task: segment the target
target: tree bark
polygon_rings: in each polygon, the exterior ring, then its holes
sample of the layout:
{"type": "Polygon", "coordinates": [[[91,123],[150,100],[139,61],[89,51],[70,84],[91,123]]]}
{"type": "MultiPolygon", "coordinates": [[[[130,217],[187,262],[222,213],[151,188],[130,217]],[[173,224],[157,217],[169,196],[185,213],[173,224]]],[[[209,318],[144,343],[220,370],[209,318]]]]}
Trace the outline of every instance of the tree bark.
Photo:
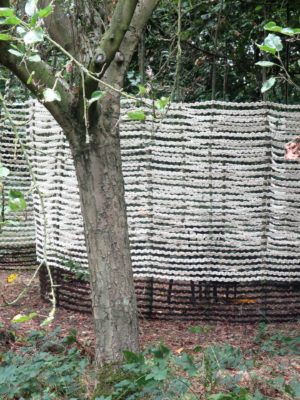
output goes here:
{"type": "MultiPolygon", "coordinates": [[[[101,102],[93,103],[89,110],[87,127],[84,120],[84,103],[63,78],[58,79],[45,61],[22,64],[16,56],[8,52],[9,43],[0,41],[0,63],[11,71],[36,95],[41,98],[42,89],[55,86],[61,96],[61,102],[53,101],[45,105],[62,128],[70,144],[78,181],[85,232],[89,266],[96,341],[96,364],[100,366],[111,361],[115,362],[121,359],[123,350],[138,351],[138,336],[137,313],[131,264],[121,163],[119,130],[120,98],[118,91],[110,90],[104,85],[105,95],[101,102]],[[34,70],[34,79],[28,80],[34,70]],[[87,129],[89,137],[86,141],[87,129]]],[[[77,59],[82,60],[81,54],[87,50],[81,44],[89,39],[88,50],[93,49],[91,58],[84,64],[89,66],[89,70],[98,73],[98,78],[103,77],[104,82],[118,89],[122,88],[123,79],[143,29],[159,0],[119,0],[116,5],[109,25],[97,43],[86,34],[79,44],[69,46],[69,40],[61,30],[64,29],[60,19],[56,20],[58,10],[53,16],[53,21],[48,23],[49,34],[54,35],[62,47],[66,46],[77,59]],[[97,57],[103,50],[105,54],[105,65],[97,65],[97,57]],[[118,63],[115,59],[116,51],[121,51],[124,56],[124,62],[118,63]]],[[[88,100],[93,90],[99,89],[99,83],[93,80],[87,75],[85,79],[85,93],[88,100]]],[[[91,14],[95,3],[90,0],[83,0],[87,6],[86,10],[91,14]]],[[[9,7],[9,0],[0,0],[0,7],[9,7]]],[[[74,24],[76,20],[70,19],[67,24],[74,24]]],[[[48,0],[40,0],[41,4],[48,4],[48,0]]],[[[100,32],[103,26],[95,26],[100,32]]]]}
{"type": "Polygon", "coordinates": [[[96,338],[96,361],[97,365],[121,359],[123,350],[138,351],[138,332],[136,312],[136,302],[134,292],[127,224],[126,211],[124,196],[124,186],[121,167],[121,160],[118,121],[120,109],[118,96],[107,95],[106,104],[103,108],[98,122],[91,132],[91,143],[74,150],[74,160],[78,181],[81,199],[81,207],[84,221],[89,265],[93,312],[96,338]]]}

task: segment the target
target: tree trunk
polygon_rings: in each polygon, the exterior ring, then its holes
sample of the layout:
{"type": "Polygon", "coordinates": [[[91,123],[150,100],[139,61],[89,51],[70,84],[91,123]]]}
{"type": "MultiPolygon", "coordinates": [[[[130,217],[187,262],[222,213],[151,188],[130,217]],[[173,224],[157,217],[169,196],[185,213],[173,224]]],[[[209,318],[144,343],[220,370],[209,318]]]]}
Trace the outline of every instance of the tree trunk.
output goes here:
{"type": "Polygon", "coordinates": [[[117,100],[107,94],[106,105],[102,105],[102,111],[95,126],[90,130],[91,142],[80,149],[73,149],[74,158],[80,193],[82,213],[84,221],[92,292],[92,302],[95,325],[96,345],[96,364],[100,366],[108,362],[121,360],[123,350],[138,351],[138,333],[136,303],[133,282],[127,224],[123,177],[121,169],[121,159],[118,123],[119,113],[119,105],[117,100]]]}

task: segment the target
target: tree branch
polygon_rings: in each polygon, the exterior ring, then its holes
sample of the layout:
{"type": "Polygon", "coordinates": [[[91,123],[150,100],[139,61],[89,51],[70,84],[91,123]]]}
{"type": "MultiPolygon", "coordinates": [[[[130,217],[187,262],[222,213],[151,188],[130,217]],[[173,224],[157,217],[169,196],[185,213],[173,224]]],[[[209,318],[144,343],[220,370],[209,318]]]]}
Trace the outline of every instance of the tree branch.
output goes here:
{"type": "MultiPolygon", "coordinates": [[[[55,76],[51,68],[44,61],[36,62],[30,62],[26,61],[20,62],[20,58],[8,52],[9,48],[9,44],[2,41],[0,43],[0,64],[7,68],[16,75],[29,90],[40,99],[42,98],[42,93],[44,89],[54,87],[56,84],[56,90],[61,94],[61,102],[54,101],[45,103],[46,107],[62,127],[64,129],[69,129],[72,125],[72,118],[69,114],[74,100],[68,85],[64,80],[55,76]],[[29,79],[31,75],[33,79],[29,79]]],[[[0,7],[3,2],[0,1],[0,7]]]]}
{"type": "MultiPolygon", "coordinates": [[[[114,11],[110,25],[108,29],[104,34],[100,42],[98,47],[96,47],[95,55],[89,67],[90,72],[99,73],[99,78],[101,78],[110,65],[114,58],[116,53],[119,49],[125,35],[129,27],[137,5],[138,0],[119,0],[114,11]]],[[[87,98],[98,87],[98,83],[87,77],[86,84],[86,90],[87,98]]]]}
{"type": "MultiPolygon", "coordinates": [[[[124,77],[144,29],[153,11],[158,4],[160,0],[141,0],[137,6],[129,28],[123,40],[119,50],[123,57],[123,61],[119,63],[116,59],[110,65],[102,79],[107,84],[119,90],[122,90],[123,86],[124,77]]],[[[109,90],[103,84],[103,89],[107,92],[102,101],[102,112],[110,112],[111,104],[119,100],[120,92],[109,90]]],[[[91,109],[93,115],[90,115],[90,120],[91,124],[97,120],[96,115],[96,109],[91,109]]]]}
{"type": "MultiPolygon", "coordinates": [[[[75,45],[77,42],[75,37],[75,30],[71,19],[71,15],[68,15],[65,11],[62,1],[56,1],[54,3],[54,9],[52,13],[44,20],[46,28],[49,34],[53,40],[59,44],[64,48],[73,56],[75,56],[75,45]]],[[[48,6],[52,1],[50,0],[39,0],[38,4],[39,8],[44,8],[48,6]]]]}
{"type": "Polygon", "coordinates": [[[158,4],[160,0],[141,0],[136,8],[130,27],[124,38],[120,47],[120,51],[124,57],[124,61],[121,63],[113,62],[110,67],[105,74],[104,79],[107,83],[111,84],[116,81],[120,89],[123,87],[124,76],[128,68],[135,50],[138,44],[144,29],[154,10],[158,4]]]}

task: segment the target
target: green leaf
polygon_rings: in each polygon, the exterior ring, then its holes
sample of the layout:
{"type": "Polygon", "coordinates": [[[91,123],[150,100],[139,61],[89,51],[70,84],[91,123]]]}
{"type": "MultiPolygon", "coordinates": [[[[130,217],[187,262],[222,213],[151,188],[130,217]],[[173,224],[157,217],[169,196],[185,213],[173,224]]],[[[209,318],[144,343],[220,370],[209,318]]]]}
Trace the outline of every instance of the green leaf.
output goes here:
{"type": "Polygon", "coordinates": [[[23,195],[22,192],[15,190],[11,190],[9,191],[8,202],[8,207],[10,211],[15,212],[22,211],[26,208],[26,204],[27,205],[23,195]]]}
{"type": "Polygon", "coordinates": [[[18,57],[23,57],[24,55],[24,54],[14,49],[9,49],[8,52],[18,57]]]}
{"type": "Polygon", "coordinates": [[[166,379],[168,375],[169,369],[167,368],[161,368],[157,366],[154,366],[151,370],[150,374],[146,375],[145,379],[148,380],[153,379],[156,381],[161,381],[166,379]]]}
{"type": "Polygon", "coordinates": [[[52,89],[48,88],[43,91],[43,98],[45,102],[60,101],[61,101],[61,98],[60,93],[52,89]]]}
{"type": "Polygon", "coordinates": [[[269,47],[272,48],[276,49],[278,52],[282,50],[283,48],[282,42],[280,37],[276,35],[272,34],[270,34],[265,38],[264,43],[264,45],[269,47]]]}
{"type": "Polygon", "coordinates": [[[175,360],[176,364],[182,368],[190,377],[193,377],[197,375],[198,373],[198,371],[195,365],[191,356],[185,353],[183,353],[183,354],[176,358],[175,360]]]}
{"type": "Polygon", "coordinates": [[[48,5],[48,6],[44,8],[39,10],[38,12],[38,16],[41,18],[45,18],[49,16],[53,11],[53,9],[54,9],[52,5],[48,5]]]}
{"type": "Polygon", "coordinates": [[[272,88],[276,81],[276,78],[274,77],[272,77],[265,82],[264,83],[261,89],[261,92],[264,93],[270,89],[272,88]]]}
{"type": "Polygon", "coordinates": [[[28,57],[28,61],[35,62],[40,62],[41,60],[41,59],[40,55],[36,54],[28,57]]]}
{"type": "Polygon", "coordinates": [[[298,59],[297,62],[300,67],[300,59],[298,59]]]}
{"type": "Polygon", "coordinates": [[[28,16],[32,17],[37,11],[37,4],[38,0],[28,0],[26,3],[25,8],[25,12],[28,16]]]}
{"type": "Polygon", "coordinates": [[[279,26],[273,21],[268,22],[265,26],[264,24],[264,29],[268,31],[281,32],[279,31],[283,28],[279,26]]]}
{"type": "Polygon", "coordinates": [[[15,16],[11,16],[11,17],[4,18],[4,19],[0,21],[0,25],[19,25],[21,22],[21,20],[15,16]]]}
{"type": "Polygon", "coordinates": [[[276,54],[276,50],[275,48],[264,45],[258,45],[258,46],[260,50],[274,55],[276,54]]]}
{"type": "Polygon", "coordinates": [[[106,92],[104,91],[95,91],[91,94],[91,98],[88,101],[88,106],[89,106],[93,103],[97,101],[102,99],[105,96],[106,92]]]}
{"type": "Polygon", "coordinates": [[[228,400],[232,399],[231,395],[230,395],[223,393],[216,393],[218,394],[214,394],[208,397],[208,400],[228,400]]]}
{"type": "Polygon", "coordinates": [[[199,352],[203,351],[203,348],[200,346],[198,345],[194,347],[193,351],[195,352],[199,352]]]}
{"type": "Polygon", "coordinates": [[[28,78],[26,83],[28,84],[28,85],[32,83],[34,74],[35,74],[35,70],[34,72],[33,70],[28,78]]]}
{"type": "Polygon", "coordinates": [[[266,30],[271,29],[276,26],[278,25],[273,21],[271,21],[269,22],[268,23],[264,25],[264,29],[266,30]]]}
{"type": "Polygon", "coordinates": [[[153,354],[156,359],[163,359],[170,356],[171,354],[171,352],[169,348],[162,344],[161,344],[156,348],[151,349],[151,353],[153,354]]]}
{"type": "Polygon", "coordinates": [[[12,17],[16,14],[14,14],[14,10],[10,8],[0,8],[0,17],[12,17]]]}
{"type": "Polygon", "coordinates": [[[44,37],[43,31],[40,29],[33,29],[35,30],[30,30],[30,31],[26,33],[23,39],[25,44],[28,45],[43,41],[44,37]]]}
{"type": "Polygon", "coordinates": [[[35,312],[25,315],[23,314],[19,314],[14,317],[11,321],[11,323],[16,324],[16,323],[20,323],[28,321],[39,315],[35,312]]]}
{"type": "Polygon", "coordinates": [[[5,167],[1,164],[0,165],[0,178],[4,178],[8,176],[10,173],[9,169],[5,167]]]}
{"type": "Polygon", "coordinates": [[[260,62],[256,62],[255,65],[258,65],[262,67],[271,67],[277,64],[273,63],[275,62],[265,61],[258,61],[260,62]]]}
{"type": "Polygon", "coordinates": [[[170,98],[168,97],[161,97],[160,99],[155,101],[155,107],[159,110],[161,111],[164,110],[169,103],[170,102],[170,98]]]}
{"type": "Polygon", "coordinates": [[[290,386],[294,396],[295,396],[296,400],[298,398],[300,398],[300,382],[296,380],[298,379],[294,379],[290,382],[290,386]]]}
{"type": "Polygon", "coordinates": [[[143,85],[138,85],[139,93],[142,97],[143,96],[147,94],[147,88],[143,85]]]}
{"type": "Polygon", "coordinates": [[[24,37],[27,32],[26,31],[22,26],[18,26],[16,29],[17,33],[22,37],[24,37]]]}
{"type": "Polygon", "coordinates": [[[136,353],[129,351],[123,351],[124,360],[128,363],[131,364],[140,363],[144,363],[145,358],[144,357],[142,353],[136,353]]]}
{"type": "Polygon", "coordinates": [[[274,22],[268,22],[264,27],[265,30],[280,33],[289,36],[294,36],[295,34],[295,30],[289,27],[282,28],[281,26],[276,25],[276,23],[274,22]]]}
{"type": "Polygon", "coordinates": [[[129,111],[127,114],[128,118],[135,121],[144,121],[146,118],[145,112],[142,110],[136,110],[134,111],[129,111]]]}
{"type": "Polygon", "coordinates": [[[0,41],[8,41],[13,40],[13,37],[11,35],[7,34],[0,34],[0,41]]]}
{"type": "Polygon", "coordinates": [[[262,5],[259,5],[255,7],[255,11],[259,11],[263,8],[262,5]]]}
{"type": "Polygon", "coordinates": [[[280,32],[281,33],[288,36],[294,36],[295,34],[294,29],[293,29],[289,27],[287,27],[283,28],[280,32]]]}

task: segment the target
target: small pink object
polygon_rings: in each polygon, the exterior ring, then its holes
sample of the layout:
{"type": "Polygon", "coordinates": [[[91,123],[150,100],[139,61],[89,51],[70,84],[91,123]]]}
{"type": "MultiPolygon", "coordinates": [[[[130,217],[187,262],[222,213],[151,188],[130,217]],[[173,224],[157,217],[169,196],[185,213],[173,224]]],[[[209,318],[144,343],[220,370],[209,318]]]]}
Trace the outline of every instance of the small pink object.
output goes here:
{"type": "Polygon", "coordinates": [[[292,141],[286,144],[285,147],[285,160],[298,160],[298,159],[300,156],[300,137],[297,137],[292,141]]]}

